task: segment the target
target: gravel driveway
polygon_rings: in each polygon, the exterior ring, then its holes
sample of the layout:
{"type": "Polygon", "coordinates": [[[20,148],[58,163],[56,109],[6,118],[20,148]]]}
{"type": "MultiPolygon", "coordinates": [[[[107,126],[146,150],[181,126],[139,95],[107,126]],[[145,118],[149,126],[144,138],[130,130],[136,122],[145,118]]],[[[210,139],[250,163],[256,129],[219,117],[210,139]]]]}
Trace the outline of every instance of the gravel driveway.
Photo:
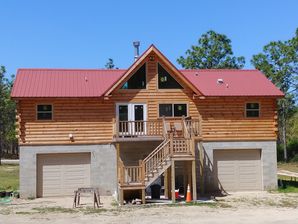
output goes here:
{"type": "Polygon", "coordinates": [[[95,210],[87,206],[92,206],[91,199],[87,197],[82,199],[84,204],[81,208],[72,209],[72,197],[28,200],[15,200],[12,205],[0,206],[0,224],[14,224],[18,223],[27,224],[38,224],[43,223],[60,224],[71,224],[84,223],[88,224],[99,223],[120,223],[122,224],[135,223],[153,224],[162,223],[239,223],[243,224],[248,223],[279,223],[288,224],[298,223],[298,194],[286,194],[262,192],[242,193],[233,194],[222,198],[216,198],[216,202],[201,203],[193,205],[159,205],[129,206],[117,207],[113,201],[112,197],[102,197],[103,207],[95,210]]]}

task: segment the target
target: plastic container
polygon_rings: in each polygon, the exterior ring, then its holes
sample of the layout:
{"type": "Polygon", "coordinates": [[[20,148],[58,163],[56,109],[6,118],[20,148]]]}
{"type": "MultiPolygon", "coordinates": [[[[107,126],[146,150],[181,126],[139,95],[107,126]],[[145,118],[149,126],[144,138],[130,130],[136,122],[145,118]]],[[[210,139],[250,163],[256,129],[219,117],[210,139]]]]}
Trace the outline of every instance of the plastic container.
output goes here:
{"type": "Polygon", "coordinates": [[[155,185],[150,186],[151,190],[151,199],[160,199],[161,187],[161,186],[157,184],[153,184],[155,185]]]}
{"type": "Polygon", "coordinates": [[[175,190],[175,198],[178,199],[179,199],[179,189],[177,190],[175,190]]]}

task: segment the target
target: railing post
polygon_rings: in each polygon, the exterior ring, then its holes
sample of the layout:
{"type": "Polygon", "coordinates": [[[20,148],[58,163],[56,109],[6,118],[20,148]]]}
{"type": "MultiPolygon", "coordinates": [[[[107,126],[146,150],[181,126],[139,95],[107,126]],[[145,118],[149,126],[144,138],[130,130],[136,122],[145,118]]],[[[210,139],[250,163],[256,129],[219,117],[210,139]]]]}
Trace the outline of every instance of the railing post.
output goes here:
{"type": "Polygon", "coordinates": [[[170,136],[170,153],[172,157],[174,155],[174,151],[173,138],[173,134],[171,131],[170,136]]]}
{"type": "Polygon", "coordinates": [[[187,132],[185,121],[185,117],[183,114],[182,119],[182,132],[185,139],[186,137],[186,130],[187,132]]]}
{"type": "Polygon", "coordinates": [[[144,160],[139,160],[140,172],[141,170],[140,177],[140,182],[143,184],[145,184],[145,165],[143,161],[144,160]]]}
{"type": "Polygon", "coordinates": [[[162,124],[163,130],[163,135],[165,139],[167,137],[167,133],[166,126],[165,115],[164,117],[163,115],[162,120],[163,126],[162,124]]]}
{"type": "Polygon", "coordinates": [[[113,119],[114,125],[114,134],[117,139],[119,136],[119,121],[117,116],[116,119],[113,119]]]}

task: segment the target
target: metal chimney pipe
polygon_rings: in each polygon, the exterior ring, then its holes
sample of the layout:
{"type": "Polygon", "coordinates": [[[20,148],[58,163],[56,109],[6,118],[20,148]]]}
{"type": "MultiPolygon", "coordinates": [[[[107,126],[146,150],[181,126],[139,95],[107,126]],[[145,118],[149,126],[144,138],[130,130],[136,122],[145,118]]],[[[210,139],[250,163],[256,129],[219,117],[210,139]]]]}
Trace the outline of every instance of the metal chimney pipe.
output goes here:
{"type": "Polygon", "coordinates": [[[135,50],[134,53],[135,54],[134,58],[135,62],[138,58],[139,56],[139,51],[140,41],[134,41],[133,44],[135,50]]]}

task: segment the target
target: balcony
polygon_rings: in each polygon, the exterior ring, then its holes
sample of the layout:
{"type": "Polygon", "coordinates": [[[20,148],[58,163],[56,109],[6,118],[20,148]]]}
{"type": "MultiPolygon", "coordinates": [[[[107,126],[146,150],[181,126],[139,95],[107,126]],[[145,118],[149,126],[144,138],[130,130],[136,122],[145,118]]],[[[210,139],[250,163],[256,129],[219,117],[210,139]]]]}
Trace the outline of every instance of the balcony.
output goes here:
{"type": "Polygon", "coordinates": [[[114,126],[114,139],[116,142],[129,141],[136,141],[153,140],[153,141],[165,139],[171,132],[174,137],[181,137],[185,138],[189,137],[193,137],[195,138],[201,136],[201,123],[199,119],[194,119],[182,117],[182,119],[167,119],[165,118],[153,120],[139,121],[115,121],[114,126]]]}

